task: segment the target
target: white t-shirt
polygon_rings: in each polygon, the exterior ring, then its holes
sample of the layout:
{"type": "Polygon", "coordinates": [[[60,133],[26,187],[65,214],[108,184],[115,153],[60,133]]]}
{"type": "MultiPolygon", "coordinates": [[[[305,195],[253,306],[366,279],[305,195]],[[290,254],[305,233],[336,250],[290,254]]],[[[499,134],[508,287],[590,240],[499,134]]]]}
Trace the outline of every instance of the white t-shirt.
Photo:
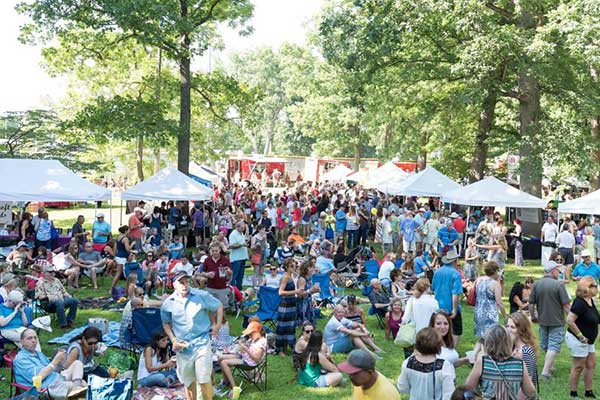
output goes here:
{"type": "Polygon", "coordinates": [[[576,243],[574,235],[571,232],[567,231],[562,231],[558,236],[556,240],[558,248],[565,248],[572,249],[575,245],[576,243]]]}
{"type": "Polygon", "coordinates": [[[542,230],[544,237],[543,243],[544,242],[555,242],[556,239],[558,234],[558,227],[555,223],[550,224],[547,222],[543,225],[542,230]]]}
{"type": "Polygon", "coordinates": [[[395,268],[394,264],[390,261],[385,261],[380,267],[378,277],[379,280],[386,279],[390,279],[390,275],[391,271],[395,268]]]}
{"type": "Polygon", "coordinates": [[[185,271],[189,277],[193,275],[193,265],[190,263],[189,262],[185,264],[179,262],[175,265],[174,269],[174,273],[181,271],[185,271]]]}
{"type": "Polygon", "coordinates": [[[405,312],[402,319],[402,323],[415,322],[416,330],[417,334],[422,329],[428,327],[431,315],[440,308],[438,302],[435,297],[429,294],[423,294],[420,298],[411,297],[408,301],[405,308],[405,312]]]}
{"type": "Polygon", "coordinates": [[[445,347],[442,347],[440,352],[437,356],[438,359],[443,359],[448,361],[454,366],[458,360],[459,359],[459,355],[456,349],[451,349],[444,346],[445,347]]]}
{"type": "Polygon", "coordinates": [[[275,288],[279,288],[282,277],[282,275],[278,274],[274,277],[270,274],[267,274],[264,279],[265,279],[265,286],[275,288]]]}

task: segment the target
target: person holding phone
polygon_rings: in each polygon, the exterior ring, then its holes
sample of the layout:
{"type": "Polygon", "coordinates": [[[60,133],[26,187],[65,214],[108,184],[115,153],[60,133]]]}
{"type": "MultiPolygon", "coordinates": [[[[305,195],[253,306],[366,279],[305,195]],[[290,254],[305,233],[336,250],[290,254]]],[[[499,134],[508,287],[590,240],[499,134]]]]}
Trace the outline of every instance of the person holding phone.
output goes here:
{"type": "MultiPolygon", "coordinates": [[[[0,335],[6,339],[12,341],[21,349],[21,333],[25,330],[29,323],[25,310],[24,297],[21,291],[17,290],[13,290],[8,294],[6,302],[0,305],[0,335]]],[[[36,350],[41,351],[38,342],[36,350]]]]}

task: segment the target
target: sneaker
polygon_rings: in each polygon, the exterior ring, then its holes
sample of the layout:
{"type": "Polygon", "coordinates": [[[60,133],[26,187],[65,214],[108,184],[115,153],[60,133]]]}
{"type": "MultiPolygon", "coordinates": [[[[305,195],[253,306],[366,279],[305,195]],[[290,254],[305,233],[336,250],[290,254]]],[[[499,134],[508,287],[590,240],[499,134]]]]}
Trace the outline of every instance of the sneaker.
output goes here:
{"type": "Polygon", "coordinates": [[[578,398],[578,394],[577,391],[570,391],[570,397],[573,398],[578,398]]]}
{"type": "Polygon", "coordinates": [[[552,379],[552,376],[551,375],[547,375],[541,374],[540,376],[543,381],[548,381],[552,379]]]}
{"type": "Polygon", "coordinates": [[[228,393],[229,387],[222,382],[218,385],[218,386],[214,388],[214,394],[219,397],[223,397],[228,393]]]}
{"type": "Polygon", "coordinates": [[[589,398],[597,398],[593,392],[594,391],[588,390],[586,390],[584,394],[584,397],[589,398]]]}

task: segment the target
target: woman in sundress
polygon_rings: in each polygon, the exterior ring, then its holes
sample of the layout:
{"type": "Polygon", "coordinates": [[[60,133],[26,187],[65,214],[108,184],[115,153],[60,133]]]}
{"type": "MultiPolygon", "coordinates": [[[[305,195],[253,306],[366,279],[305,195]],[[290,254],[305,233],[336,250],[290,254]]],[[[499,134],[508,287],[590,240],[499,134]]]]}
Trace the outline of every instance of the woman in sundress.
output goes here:
{"type": "Polygon", "coordinates": [[[286,351],[288,346],[293,349],[295,344],[295,330],[297,322],[297,314],[298,310],[297,299],[297,295],[303,291],[296,289],[295,279],[297,278],[296,267],[297,269],[296,261],[292,258],[287,258],[283,265],[285,272],[282,277],[279,288],[279,294],[281,298],[278,311],[276,334],[276,346],[281,356],[286,355],[286,351]]]}

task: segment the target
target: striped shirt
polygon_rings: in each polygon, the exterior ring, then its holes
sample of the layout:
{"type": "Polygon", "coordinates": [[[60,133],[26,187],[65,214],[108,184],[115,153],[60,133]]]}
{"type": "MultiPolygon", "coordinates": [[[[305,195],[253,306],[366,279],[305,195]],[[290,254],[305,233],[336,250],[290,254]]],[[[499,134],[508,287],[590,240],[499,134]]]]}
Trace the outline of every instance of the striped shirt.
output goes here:
{"type": "Polygon", "coordinates": [[[517,397],[523,378],[523,361],[512,357],[502,361],[493,360],[488,356],[483,356],[483,369],[480,381],[481,388],[484,400],[493,399],[510,399],[508,392],[512,392],[513,396],[517,397]],[[504,379],[507,381],[508,385],[504,383],[504,379]]]}

